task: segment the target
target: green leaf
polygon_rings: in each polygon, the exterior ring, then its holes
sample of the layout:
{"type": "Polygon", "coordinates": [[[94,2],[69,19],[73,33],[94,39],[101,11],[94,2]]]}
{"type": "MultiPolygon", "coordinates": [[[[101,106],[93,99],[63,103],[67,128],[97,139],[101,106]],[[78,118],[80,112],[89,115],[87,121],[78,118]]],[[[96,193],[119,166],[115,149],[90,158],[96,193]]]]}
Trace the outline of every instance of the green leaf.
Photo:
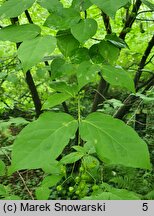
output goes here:
{"type": "Polygon", "coordinates": [[[71,97],[71,95],[67,93],[56,93],[51,95],[50,95],[43,105],[42,109],[47,109],[55,106],[60,104],[65,101],[71,97]]]}
{"type": "Polygon", "coordinates": [[[0,196],[4,196],[4,197],[8,195],[7,189],[4,185],[0,184],[0,196]]]}
{"type": "Polygon", "coordinates": [[[81,146],[75,145],[77,146],[72,146],[73,149],[85,155],[87,152],[85,148],[81,146]]]}
{"type": "Polygon", "coordinates": [[[140,200],[140,197],[136,194],[134,192],[123,189],[114,189],[110,192],[102,192],[104,191],[97,193],[99,194],[96,194],[82,198],[82,200],[140,200]]]}
{"type": "Polygon", "coordinates": [[[41,184],[41,186],[46,187],[52,187],[58,183],[61,179],[62,177],[62,175],[49,175],[47,176],[43,179],[43,180],[41,184]]]}
{"type": "Polygon", "coordinates": [[[57,79],[55,78],[60,78],[60,77],[68,75],[66,76],[68,76],[73,74],[75,70],[74,65],[70,63],[65,62],[65,60],[61,58],[56,58],[52,61],[51,66],[51,76],[52,80],[57,79]]]}
{"type": "Polygon", "coordinates": [[[114,194],[110,192],[102,192],[102,193],[95,195],[96,194],[89,196],[84,197],[80,200],[119,200],[120,198],[114,194]]]}
{"type": "Polygon", "coordinates": [[[6,171],[5,164],[1,159],[0,161],[0,176],[6,175],[5,174],[6,171]]]}
{"type": "Polygon", "coordinates": [[[76,49],[71,57],[71,62],[74,64],[80,64],[81,62],[90,60],[89,51],[87,48],[83,47],[82,48],[76,49]]]}
{"type": "Polygon", "coordinates": [[[113,64],[116,62],[119,56],[120,51],[119,48],[118,48],[110,42],[108,41],[103,40],[103,41],[98,44],[99,48],[99,51],[102,56],[106,62],[106,63],[113,64]]]}
{"type": "Polygon", "coordinates": [[[74,50],[76,50],[79,46],[80,45],[78,41],[79,40],[76,40],[72,34],[67,30],[68,31],[58,31],[57,36],[57,45],[62,54],[66,57],[69,57],[73,55],[74,50]]]}
{"type": "Polygon", "coordinates": [[[104,79],[112,85],[117,86],[123,87],[127,89],[132,92],[135,92],[135,88],[133,79],[130,77],[129,73],[125,71],[125,70],[121,68],[117,68],[113,66],[109,65],[103,65],[102,68],[102,74],[104,79]]]}
{"type": "Polygon", "coordinates": [[[84,156],[84,154],[80,152],[73,152],[63,157],[60,161],[62,164],[69,164],[74,163],[79,160],[84,156]]]}
{"type": "Polygon", "coordinates": [[[82,62],[79,66],[77,70],[77,77],[79,88],[80,89],[88,83],[96,80],[96,76],[99,71],[99,69],[100,69],[98,65],[93,64],[88,61],[83,61],[85,62],[82,62]]]}
{"type": "Polygon", "coordinates": [[[57,158],[62,152],[65,147],[68,143],[70,139],[74,136],[77,129],[77,121],[67,114],[61,113],[46,112],[41,115],[37,120],[31,123],[22,130],[17,137],[13,145],[12,156],[12,164],[10,169],[10,173],[17,171],[15,170],[30,169],[43,168],[57,158]]]}
{"type": "Polygon", "coordinates": [[[47,20],[45,21],[44,25],[53,29],[62,30],[63,30],[71,28],[74,24],[78,23],[80,19],[80,15],[79,12],[78,12],[72,8],[63,8],[62,10],[54,12],[48,16],[47,20]]]}
{"type": "Polygon", "coordinates": [[[81,121],[80,130],[81,138],[89,143],[93,144],[96,150],[98,157],[103,161],[109,164],[119,164],[131,167],[140,168],[150,169],[151,167],[148,149],[146,144],[131,127],[128,126],[123,122],[108,115],[105,115],[101,113],[91,113],[86,119],[81,121]]]}
{"type": "Polygon", "coordinates": [[[91,0],[73,0],[72,3],[71,7],[72,7],[77,10],[80,11],[84,11],[88,9],[92,4],[90,1],[91,0]]]}
{"type": "Polygon", "coordinates": [[[109,41],[111,43],[117,47],[120,48],[128,48],[128,46],[125,41],[118,37],[117,36],[114,32],[113,34],[110,34],[106,35],[105,40],[109,41]]]}
{"type": "Polygon", "coordinates": [[[154,4],[152,2],[145,0],[141,0],[143,3],[153,11],[154,11],[154,4]]]}
{"type": "Polygon", "coordinates": [[[53,1],[45,0],[40,0],[36,1],[43,7],[45,8],[50,12],[54,12],[62,9],[63,7],[62,3],[58,0],[51,0],[53,1]]]}
{"type": "Polygon", "coordinates": [[[21,200],[21,198],[19,196],[15,195],[9,195],[11,196],[7,196],[2,200],[21,200]]]}
{"type": "Polygon", "coordinates": [[[25,24],[21,25],[12,25],[5,27],[1,29],[0,30],[0,40],[7,41],[15,42],[16,43],[24,41],[24,40],[28,40],[34,38],[38,35],[39,35],[41,31],[40,27],[34,24],[25,24]]]}
{"type": "Polygon", "coordinates": [[[56,58],[52,61],[50,66],[51,68],[51,75],[53,81],[56,77],[57,78],[61,77],[62,73],[61,67],[65,64],[65,60],[63,58],[57,57],[59,58],[56,58]]]}
{"type": "Polygon", "coordinates": [[[35,192],[35,193],[37,200],[48,200],[49,197],[51,192],[51,188],[50,190],[49,188],[44,186],[41,186],[37,188],[35,192]]]}
{"type": "Polygon", "coordinates": [[[57,91],[62,92],[68,94],[72,97],[75,97],[78,92],[78,86],[75,84],[70,85],[65,82],[61,82],[57,81],[58,82],[52,82],[50,85],[50,87],[57,91]]]}
{"type": "Polygon", "coordinates": [[[23,13],[24,11],[32,6],[35,1],[36,0],[8,0],[10,1],[5,1],[0,8],[0,18],[2,19],[7,18],[11,18],[16,17],[23,13]]]}
{"type": "Polygon", "coordinates": [[[19,59],[20,59],[23,66],[23,69],[25,72],[33,66],[40,62],[44,56],[51,54],[54,50],[56,46],[56,39],[53,37],[48,35],[46,36],[40,36],[33,39],[24,41],[20,46],[17,52],[19,59]]]}
{"type": "Polygon", "coordinates": [[[71,28],[71,32],[76,39],[81,43],[83,43],[89,39],[96,34],[97,28],[97,23],[94,19],[88,18],[89,19],[82,20],[71,28]]]}
{"type": "Polygon", "coordinates": [[[109,16],[114,19],[116,13],[118,9],[124,6],[129,2],[131,1],[129,0],[90,0],[93,4],[97,5],[101,10],[109,16]]]}
{"type": "Polygon", "coordinates": [[[92,61],[97,64],[105,63],[105,59],[103,57],[100,52],[99,45],[100,44],[95,44],[91,46],[89,50],[89,54],[92,61]]]}

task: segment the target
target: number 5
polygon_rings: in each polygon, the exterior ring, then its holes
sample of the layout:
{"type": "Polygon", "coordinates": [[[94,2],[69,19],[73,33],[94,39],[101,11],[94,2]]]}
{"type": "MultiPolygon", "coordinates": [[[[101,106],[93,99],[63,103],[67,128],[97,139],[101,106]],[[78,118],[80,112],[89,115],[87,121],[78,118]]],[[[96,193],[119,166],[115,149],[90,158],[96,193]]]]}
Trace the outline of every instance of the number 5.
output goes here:
{"type": "Polygon", "coordinates": [[[148,203],[143,203],[142,209],[143,211],[147,211],[148,209],[148,203]]]}

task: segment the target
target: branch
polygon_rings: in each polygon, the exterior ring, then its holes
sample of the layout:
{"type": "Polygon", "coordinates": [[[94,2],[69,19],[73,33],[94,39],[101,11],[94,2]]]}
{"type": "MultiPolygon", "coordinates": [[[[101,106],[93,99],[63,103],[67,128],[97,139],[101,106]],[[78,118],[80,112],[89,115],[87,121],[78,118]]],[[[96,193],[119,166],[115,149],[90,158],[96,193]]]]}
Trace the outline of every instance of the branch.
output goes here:
{"type": "Polygon", "coordinates": [[[101,14],[103,18],[104,23],[106,30],[107,34],[111,34],[112,32],[111,24],[110,23],[110,19],[108,15],[102,11],[101,14]]]}
{"type": "Polygon", "coordinates": [[[109,85],[103,78],[101,75],[100,81],[98,85],[96,93],[94,99],[92,107],[91,112],[95,112],[97,109],[99,104],[105,100],[105,96],[103,95],[106,95],[107,91],[108,91],[109,85]]]}
{"type": "MultiPolygon", "coordinates": [[[[30,72],[30,71],[29,69],[26,73],[26,81],[28,85],[29,89],[30,90],[33,101],[35,107],[36,117],[40,117],[38,116],[42,113],[41,108],[42,106],[41,101],[39,97],[38,92],[36,87],[32,76],[30,72]]],[[[18,17],[13,18],[11,20],[12,24],[16,24],[19,23],[18,17]]],[[[20,45],[20,43],[16,43],[16,44],[17,50],[20,45]]]]}
{"type": "MultiPolygon", "coordinates": [[[[108,90],[109,86],[109,85],[103,78],[101,74],[99,74],[100,76],[100,81],[97,88],[94,98],[93,104],[92,107],[91,112],[95,112],[97,109],[99,104],[103,102],[105,98],[105,96],[108,90]]],[[[111,34],[112,33],[112,29],[110,24],[110,20],[109,16],[102,11],[101,16],[102,14],[103,19],[107,34],[111,34]]]]}
{"type": "MultiPolygon", "coordinates": [[[[30,24],[31,22],[33,25],[33,22],[29,13],[27,9],[25,12],[25,14],[30,24]]],[[[67,108],[66,102],[63,102],[62,105],[64,109],[65,112],[68,113],[69,113],[68,106],[67,108]]],[[[49,66],[49,64],[47,60],[44,61],[46,62],[44,62],[46,66],[49,66]]],[[[32,82],[31,78],[29,76],[28,80],[32,82]]],[[[52,72],[48,71],[49,72],[49,76],[51,77],[51,73],[52,72]]],[[[41,105],[42,108],[42,105],[40,104],[38,104],[39,107],[41,105]]],[[[34,90],[33,88],[32,90],[34,90]]]]}
{"type": "Polygon", "coordinates": [[[149,85],[149,82],[150,84],[153,79],[154,81],[154,73],[147,81],[142,84],[138,86],[137,91],[144,87],[149,85]]]}
{"type": "Polygon", "coordinates": [[[149,42],[147,47],[145,51],[139,64],[139,66],[134,79],[135,86],[137,87],[138,83],[142,73],[142,69],[143,69],[146,63],[146,61],[154,45],[154,34],[153,36],[149,42]]]}
{"type": "MultiPolygon", "coordinates": [[[[144,68],[146,61],[149,55],[151,50],[154,45],[154,35],[151,40],[150,40],[146,49],[143,55],[141,60],[137,71],[136,74],[134,81],[136,89],[137,92],[141,87],[139,87],[137,86],[142,73],[142,69],[144,68]]],[[[118,109],[119,110],[115,113],[114,117],[121,119],[123,118],[130,109],[134,103],[137,99],[137,98],[139,98],[134,95],[130,95],[125,99],[124,104],[124,105],[118,109]]],[[[154,78],[152,75],[151,80],[150,78],[146,84],[145,89],[141,92],[144,93],[150,88],[150,87],[154,85],[154,78]]]]}
{"type": "Polygon", "coordinates": [[[154,19],[150,19],[142,18],[136,18],[136,20],[148,22],[153,22],[154,20],[154,19]]]}
{"type": "Polygon", "coordinates": [[[144,10],[146,11],[141,11],[137,13],[137,16],[142,13],[154,12],[152,11],[154,10],[144,10]]]}
{"type": "Polygon", "coordinates": [[[140,0],[136,0],[136,2],[133,7],[132,11],[129,15],[125,22],[125,24],[119,36],[120,38],[124,40],[126,36],[126,35],[132,26],[135,20],[137,15],[138,15],[138,11],[142,3],[140,0]]]}

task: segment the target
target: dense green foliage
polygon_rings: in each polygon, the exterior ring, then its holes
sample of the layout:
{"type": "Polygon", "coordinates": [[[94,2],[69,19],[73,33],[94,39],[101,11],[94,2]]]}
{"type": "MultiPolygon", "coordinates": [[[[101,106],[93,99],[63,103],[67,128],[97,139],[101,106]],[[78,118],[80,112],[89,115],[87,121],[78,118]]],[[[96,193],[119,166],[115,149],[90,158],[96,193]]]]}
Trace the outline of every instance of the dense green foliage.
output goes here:
{"type": "Polygon", "coordinates": [[[152,21],[153,21],[154,2],[146,0],[50,0],[5,0],[0,2],[0,44],[2,48],[0,52],[0,92],[1,96],[0,103],[0,174],[1,178],[0,185],[0,198],[5,199],[115,199],[154,199],[154,172],[153,165],[154,161],[153,124],[154,91],[153,52],[154,41],[152,21]],[[12,182],[18,177],[16,185],[12,182]]]}

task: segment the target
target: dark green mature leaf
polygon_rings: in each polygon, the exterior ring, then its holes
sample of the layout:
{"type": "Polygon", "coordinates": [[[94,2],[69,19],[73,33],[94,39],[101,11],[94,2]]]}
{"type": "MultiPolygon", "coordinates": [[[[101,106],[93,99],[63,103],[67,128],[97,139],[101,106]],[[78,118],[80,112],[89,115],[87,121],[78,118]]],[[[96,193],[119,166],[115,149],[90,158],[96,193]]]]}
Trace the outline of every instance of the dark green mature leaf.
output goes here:
{"type": "Polygon", "coordinates": [[[66,57],[70,57],[72,56],[74,51],[78,48],[80,44],[79,44],[78,40],[76,40],[72,34],[68,31],[58,31],[57,36],[57,45],[62,54],[66,57]]]}
{"type": "Polygon", "coordinates": [[[52,80],[65,76],[66,78],[66,75],[69,76],[75,73],[75,66],[73,64],[65,62],[65,60],[61,58],[56,58],[52,61],[51,66],[51,76],[52,80]]]}
{"type": "Polygon", "coordinates": [[[61,77],[62,73],[61,67],[65,64],[65,60],[62,58],[58,57],[56,58],[52,61],[50,66],[51,68],[51,75],[53,81],[56,77],[57,78],[61,77]]]}
{"type": "Polygon", "coordinates": [[[110,42],[114,45],[119,48],[127,48],[128,46],[125,41],[118,37],[117,36],[117,35],[113,33],[114,34],[110,34],[106,35],[105,39],[110,42]]]}
{"type": "Polygon", "coordinates": [[[37,2],[43,7],[47,9],[49,12],[53,12],[58,11],[63,9],[63,7],[62,3],[58,0],[51,0],[53,1],[49,0],[51,1],[47,0],[38,0],[37,2]]]}
{"type": "Polygon", "coordinates": [[[151,167],[147,145],[138,135],[132,128],[128,126],[122,121],[101,113],[91,113],[86,119],[81,121],[80,130],[81,138],[89,143],[94,145],[98,156],[101,160],[109,164],[119,164],[130,167],[150,169],[151,167]]]}
{"type": "Polygon", "coordinates": [[[84,11],[88,9],[92,4],[90,1],[91,0],[73,0],[72,3],[71,7],[72,7],[77,10],[80,11],[84,11]]]}
{"type": "Polygon", "coordinates": [[[151,2],[147,0],[140,0],[153,11],[154,11],[154,4],[151,2]]]}
{"type": "Polygon", "coordinates": [[[113,64],[116,62],[119,56],[120,50],[119,52],[119,48],[118,48],[110,42],[108,41],[103,40],[103,41],[98,44],[99,48],[99,51],[102,56],[106,62],[106,63],[113,64]]]}
{"type": "Polygon", "coordinates": [[[5,27],[1,29],[0,30],[0,40],[7,41],[15,42],[16,43],[24,41],[24,40],[28,40],[34,38],[38,35],[39,35],[41,31],[40,27],[34,24],[25,24],[21,25],[12,25],[5,27]]]}
{"type": "Polygon", "coordinates": [[[129,2],[131,1],[129,0],[90,0],[91,2],[99,7],[104,12],[109,16],[112,18],[114,18],[117,10],[123,6],[124,6],[129,2]]]}
{"type": "Polygon", "coordinates": [[[104,79],[112,85],[123,87],[129,90],[130,91],[135,92],[135,88],[133,79],[130,76],[128,72],[127,72],[122,68],[117,68],[113,66],[109,65],[103,65],[102,70],[102,74],[104,79]]]}
{"type": "Polygon", "coordinates": [[[42,109],[47,109],[55,106],[60,104],[71,97],[71,95],[67,93],[57,93],[50,95],[43,105],[42,109]]]}
{"type": "Polygon", "coordinates": [[[78,23],[77,24],[72,26],[71,31],[71,32],[76,39],[81,43],[83,43],[87,40],[89,39],[96,34],[97,28],[97,23],[94,19],[88,18],[89,19],[82,20],[78,23]]]}
{"type": "Polygon", "coordinates": [[[54,12],[51,14],[49,16],[45,22],[44,25],[51,28],[59,30],[63,30],[71,28],[74,24],[78,23],[78,21],[79,21],[81,17],[80,18],[80,13],[75,10],[72,8],[63,8],[62,10],[54,12]]]}
{"type": "Polygon", "coordinates": [[[81,62],[90,60],[89,51],[87,48],[84,47],[76,49],[71,57],[71,62],[75,64],[80,64],[81,62]]]}
{"type": "Polygon", "coordinates": [[[13,145],[12,158],[12,164],[10,168],[10,172],[14,172],[17,170],[28,169],[43,168],[52,161],[54,161],[62,152],[65,147],[68,143],[71,138],[73,138],[77,129],[77,121],[71,116],[67,114],[61,113],[46,112],[41,115],[37,120],[31,123],[22,130],[16,139],[13,145]]]}
{"type": "Polygon", "coordinates": [[[42,60],[44,56],[51,54],[54,50],[56,46],[56,39],[53,37],[48,35],[46,36],[40,36],[33,39],[24,41],[20,46],[17,52],[18,56],[21,61],[23,68],[23,69],[25,72],[33,66],[38,63],[42,60]]]}
{"type": "Polygon", "coordinates": [[[99,48],[99,44],[95,44],[91,46],[89,50],[89,54],[92,61],[97,64],[103,63],[107,62],[105,60],[101,54],[99,48]]]}
{"type": "Polygon", "coordinates": [[[5,1],[0,8],[0,18],[2,19],[7,18],[11,18],[16,17],[23,13],[24,11],[32,6],[35,1],[36,0],[8,0],[10,1],[5,1]]]}
{"type": "Polygon", "coordinates": [[[77,77],[79,88],[80,89],[85,85],[88,83],[96,80],[96,75],[99,71],[100,68],[95,64],[92,64],[92,63],[88,61],[83,61],[85,62],[82,62],[79,66],[77,70],[77,77]]]}

